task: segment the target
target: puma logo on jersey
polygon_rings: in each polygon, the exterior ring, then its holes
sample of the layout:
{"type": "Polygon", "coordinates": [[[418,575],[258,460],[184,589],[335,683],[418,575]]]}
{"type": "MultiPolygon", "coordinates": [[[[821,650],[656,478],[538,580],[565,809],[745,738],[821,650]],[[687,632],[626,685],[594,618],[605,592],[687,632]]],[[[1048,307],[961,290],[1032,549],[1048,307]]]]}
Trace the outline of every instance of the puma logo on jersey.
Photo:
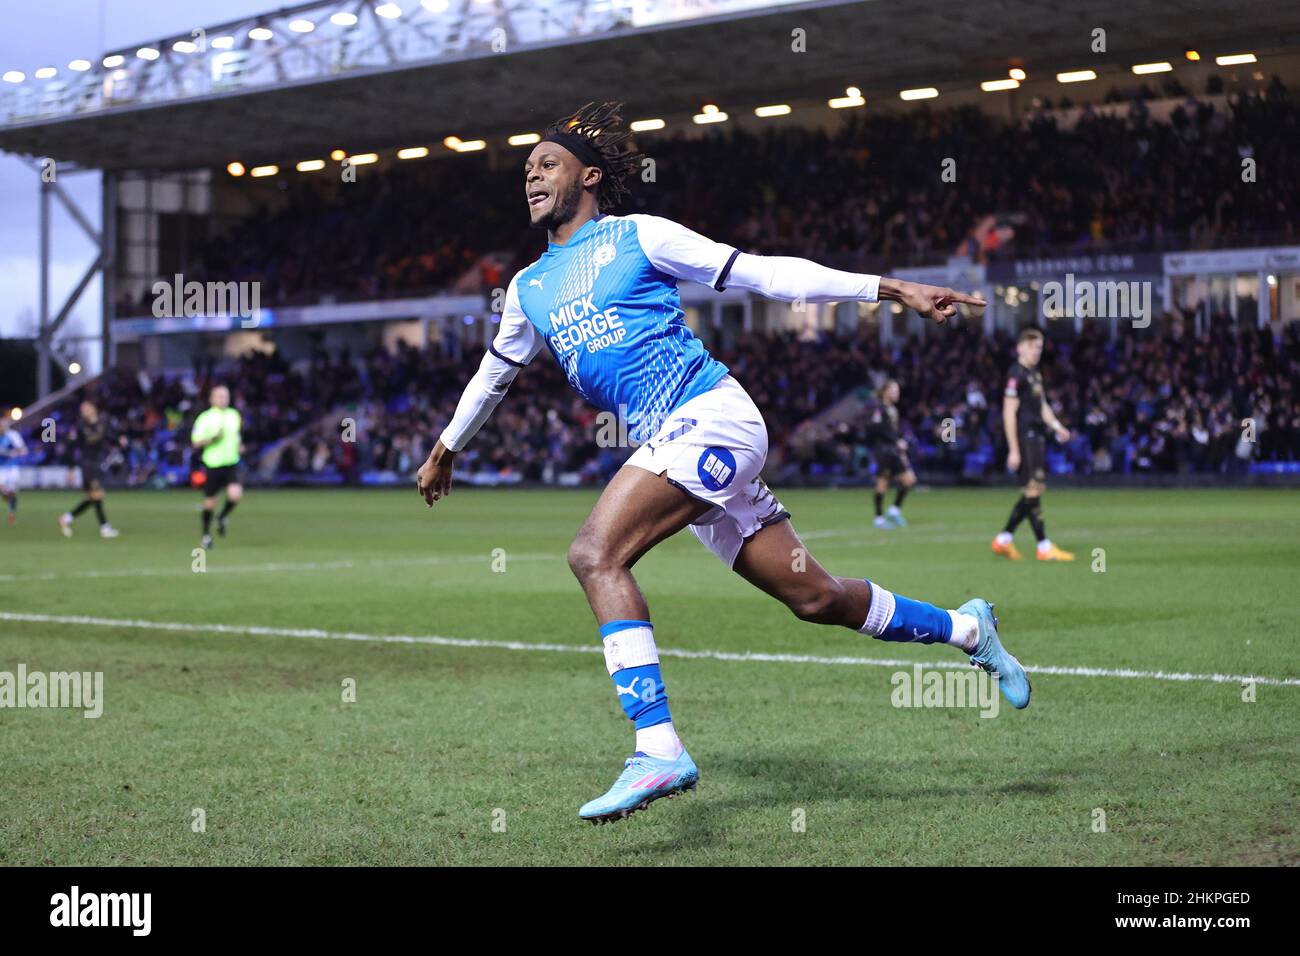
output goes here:
{"type": "Polygon", "coordinates": [[[542,273],[540,277],[530,278],[529,281],[529,286],[531,287],[535,285],[539,288],[543,288],[543,283],[546,273],[542,273]]]}

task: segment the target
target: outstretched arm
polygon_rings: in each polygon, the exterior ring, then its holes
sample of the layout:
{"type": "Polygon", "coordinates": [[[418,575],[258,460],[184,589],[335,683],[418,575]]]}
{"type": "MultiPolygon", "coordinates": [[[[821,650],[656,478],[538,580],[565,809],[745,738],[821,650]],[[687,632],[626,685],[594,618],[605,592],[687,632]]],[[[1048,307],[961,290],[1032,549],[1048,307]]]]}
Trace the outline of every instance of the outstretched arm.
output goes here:
{"type": "Polygon", "coordinates": [[[731,285],[782,301],[897,301],[940,323],[955,315],[957,303],[985,307],[985,300],[944,287],[931,286],[893,278],[834,270],[802,258],[745,254],[699,234],[675,222],[660,217],[638,214],[627,217],[636,222],[640,244],[653,265],[671,276],[710,285],[720,292],[731,285]]]}
{"type": "Polygon", "coordinates": [[[740,253],[734,259],[725,285],[744,288],[781,301],[896,301],[941,324],[955,315],[957,302],[983,308],[987,304],[983,299],[947,288],[922,284],[895,278],[846,272],[825,267],[806,259],[780,256],[762,256],[740,253]]]}
{"type": "Polygon", "coordinates": [[[417,472],[417,489],[428,505],[450,493],[455,455],[465,447],[491,415],[520,369],[526,366],[544,344],[519,306],[515,279],[508,288],[501,324],[495,340],[463,392],[455,413],[425,462],[417,472]]]}

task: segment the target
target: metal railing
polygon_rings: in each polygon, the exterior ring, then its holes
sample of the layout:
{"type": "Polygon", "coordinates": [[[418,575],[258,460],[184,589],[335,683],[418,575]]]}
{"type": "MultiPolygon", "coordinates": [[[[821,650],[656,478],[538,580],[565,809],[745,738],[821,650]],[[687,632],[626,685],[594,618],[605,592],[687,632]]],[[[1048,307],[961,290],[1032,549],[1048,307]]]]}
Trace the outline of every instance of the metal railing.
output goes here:
{"type": "Polygon", "coordinates": [[[342,75],[499,54],[622,31],[800,2],[805,0],[435,0],[320,0],[190,31],[40,71],[32,76],[13,71],[0,86],[0,126],[65,119],[112,108],[160,105],[183,100],[335,78],[342,75]]]}

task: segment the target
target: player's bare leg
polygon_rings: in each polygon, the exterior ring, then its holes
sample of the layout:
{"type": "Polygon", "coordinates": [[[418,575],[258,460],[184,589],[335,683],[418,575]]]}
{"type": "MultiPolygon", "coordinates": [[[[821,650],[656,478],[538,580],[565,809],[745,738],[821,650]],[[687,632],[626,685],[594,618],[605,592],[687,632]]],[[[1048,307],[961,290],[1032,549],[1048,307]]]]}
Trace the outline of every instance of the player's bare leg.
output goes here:
{"type": "Polygon", "coordinates": [[[832,576],[812,555],[786,519],[759,530],[742,545],[733,569],[751,583],[783,603],[801,620],[824,624],[836,624],[857,629],[866,621],[871,602],[871,585],[864,579],[832,576]]]}
{"type": "Polygon", "coordinates": [[[1000,688],[1017,709],[1028,705],[1031,690],[1022,667],[1001,645],[991,604],[982,599],[972,599],[955,610],[947,610],[895,594],[861,578],[838,577],[827,572],[809,552],[787,519],[764,527],[743,543],[733,567],[741,576],[786,605],[799,619],[814,623],[840,625],[885,641],[951,644],[971,656],[971,662],[1000,677],[1000,688]]]}
{"type": "Polygon", "coordinates": [[[582,586],[599,625],[622,619],[648,620],[648,607],[631,573],[636,561],[656,544],[682,530],[702,515],[709,506],[695,500],[662,477],[637,467],[627,467],[619,470],[603,492],[569,548],[568,559],[570,567],[582,586]]]}
{"type": "Polygon", "coordinates": [[[620,819],[658,799],[695,788],[699,772],[678,738],[671,719],[646,602],[630,570],[650,548],[696,521],[709,508],[660,476],[632,465],[622,468],[609,483],[568,550],[569,565],[583,587],[599,626],[607,667],[624,710],[636,729],[636,750],[609,791],[583,805],[578,815],[597,824],[620,819]]]}

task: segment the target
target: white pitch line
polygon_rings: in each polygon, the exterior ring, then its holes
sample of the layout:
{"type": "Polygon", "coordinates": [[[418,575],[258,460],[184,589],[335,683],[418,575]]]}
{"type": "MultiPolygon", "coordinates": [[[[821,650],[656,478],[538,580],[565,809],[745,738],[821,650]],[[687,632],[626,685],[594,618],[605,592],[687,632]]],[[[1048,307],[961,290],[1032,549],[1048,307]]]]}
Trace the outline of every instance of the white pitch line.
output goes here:
{"type": "MultiPolygon", "coordinates": [[[[919,530],[915,524],[896,534],[881,534],[871,524],[859,527],[815,530],[804,532],[795,527],[801,539],[808,541],[853,537],[867,543],[943,543],[984,542],[989,540],[989,535],[983,532],[956,533],[928,530],[923,525],[919,530]]],[[[1117,529],[1105,528],[1082,528],[1070,527],[1070,534],[1073,539],[1098,538],[1105,535],[1113,535],[1117,529]]],[[[1128,526],[1120,529],[1125,536],[1141,536],[1169,530],[1152,527],[1128,526]]]]}
{"type": "MultiPolygon", "coordinates": [[[[491,555],[463,555],[454,557],[436,556],[419,558],[355,560],[341,560],[326,562],[273,562],[244,565],[211,565],[205,573],[272,573],[306,571],[347,570],[366,567],[415,566],[489,562],[494,559],[491,555]]],[[[0,574],[0,582],[12,582],[72,579],[98,579],[194,575],[187,555],[180,567],[164,568],[136,568],[82,571],[65,573],[49,572],[30,574],[0,574]]],[[[533,561],[558,559],[558,554],[514,554],[506,553],[505,561],[533,561]]]]}
{"type": "MultiPolygon", "coordinates": [[[[50,615],[0,611],[0,620],[164,631],[184,633],[204,633],[412,644],[535,652],[602,653],[602,647],[594,642],[590,645],[575,645],[446,637],[434,635],[385,635],[329,631],[312,628],[284,628],[247,625],[201,624],[106,618],[78,615],[50,615]]],[[[659,648],[660,656],[721,661],[910,668],[917,663],[927,668],[954,669],[970,666],[965,662],[955,661],[930,662],[845,656],[829,657],[788,653],[734,652],[659,648]]],[[[1157,680],[1175,682],[1252,683],[1269,686],[1300,686],[1300,678],[1273,678],[1257,676],[1057,666],[1026,666],[1027,672],[1046,675],[1157,680]]]]}

